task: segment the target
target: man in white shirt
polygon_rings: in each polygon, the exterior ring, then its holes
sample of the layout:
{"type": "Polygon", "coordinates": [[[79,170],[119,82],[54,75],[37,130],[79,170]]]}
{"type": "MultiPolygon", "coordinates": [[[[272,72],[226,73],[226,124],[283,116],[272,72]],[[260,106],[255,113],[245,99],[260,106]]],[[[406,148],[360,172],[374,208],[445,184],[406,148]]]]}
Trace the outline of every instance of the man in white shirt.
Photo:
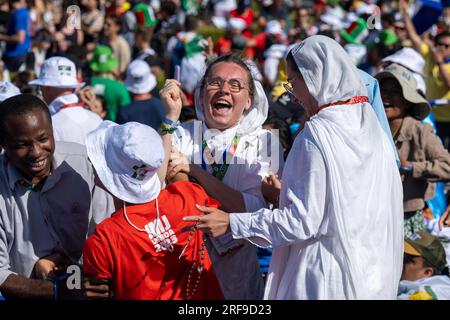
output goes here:
{"type": "Polygon", "coordinates": [[[75,64],[67,58],[55,56],[46,60],[42,66],[39,78],[30,82],[29,85],[37,85],[41,87],[44,100],[48,105],[52,118],[55,141],[59,141],[72,142],[84,145],[87,134],[97,128],[102,121],[101,117],[95,113],[83,107],[83,103],[80,102],[78,97],[75,93],[76,90],[82,87],[85,83],[78,83],[75,64]]]}

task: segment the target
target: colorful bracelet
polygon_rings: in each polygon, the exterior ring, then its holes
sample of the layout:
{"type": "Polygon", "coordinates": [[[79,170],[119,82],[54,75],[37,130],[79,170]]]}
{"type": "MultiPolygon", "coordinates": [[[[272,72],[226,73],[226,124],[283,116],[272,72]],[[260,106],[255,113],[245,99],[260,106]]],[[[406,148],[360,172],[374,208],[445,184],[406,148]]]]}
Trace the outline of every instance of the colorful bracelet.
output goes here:
{"type": "Polygon", "coordinates": [[[175,127],[179,126],[180,124],[180,122],[178,121],[175,122],[171,120],[166,117],[163,117],[162,122],[170,126],[175,127]]]}
{"type": "Polygon", "coordinates": [[[177,127],[175,127],[169,126],[163,122],[161,124],[161,131],[162,135],[169,134],[173,134],[177,129],[177,127]]]}

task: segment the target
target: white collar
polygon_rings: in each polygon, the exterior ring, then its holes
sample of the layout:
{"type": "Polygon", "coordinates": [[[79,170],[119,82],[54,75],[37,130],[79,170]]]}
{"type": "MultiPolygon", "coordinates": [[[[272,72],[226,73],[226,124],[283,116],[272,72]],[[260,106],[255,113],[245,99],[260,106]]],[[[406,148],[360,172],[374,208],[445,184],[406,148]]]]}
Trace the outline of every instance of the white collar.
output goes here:
{"type": "Polygon", "coordinates": [[[48,105],[48,107],[52,116],[58,112],[61,108],[63,105],[75,103],[79,102],[79,98],[76,94],[72,93],[73,94],[64,95],[57,98],[52,102],[48,105]]]}
{"type": "Polygon", "coordinates": [[[216,148],[221,151],[227,148],[231,143],[238,129],[238,124],[232,127],[222,131],[215,129],[211,129],[211,130],[207,127],[205,122],[202,122],[202,126],[203,138],[207,144],[211,148],[216,148]]]}

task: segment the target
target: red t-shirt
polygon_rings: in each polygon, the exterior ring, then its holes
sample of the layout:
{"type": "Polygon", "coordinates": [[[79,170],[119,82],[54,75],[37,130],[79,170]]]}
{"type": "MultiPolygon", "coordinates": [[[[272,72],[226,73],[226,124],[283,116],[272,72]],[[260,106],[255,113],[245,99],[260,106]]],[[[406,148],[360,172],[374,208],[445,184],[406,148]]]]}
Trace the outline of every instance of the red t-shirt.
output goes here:
{"type": "MultiPolygon", "coordinates": [[[[143,229],[150,229],[157,237],[135,229],[127,222],[122,209],[118,211],[98,225],[93,235],[88,238],[83,247],[83,272],[100,279],[110,279],[116,299],[175,300],[186,299],[186,290],[188,283],[188,276],[192,266],[189,289],[191,293],[199,273],[197,269],[198,263],[201,259],[200,251],[203,241],[203,236],[201,231],[194,232],[186,250],[179,260],[180,254],[188,242],[189,232],[181,232],[182,228],[192,224],[182,221],[182,217],[202,214],[196,209],[195,204],[203,205],[217,208],[220,204],[206,194],[202,187],[191,182],[181,181],[169,185],[166,189],[162,190],[158,198],[160,220],[157,224],[156,200],[143,204],[126,207],[126,212],[129,220],[137,227],[143,229]],[[170,251],[159,243],[161,236],[173,245],[173,251],[170,251]]],[[[203,270],[200,274],[199,284],[191,299],[199,300],[204,299],[223,300],[223,295],[211,264],[206,248],[204,248],[203,270]]]]}

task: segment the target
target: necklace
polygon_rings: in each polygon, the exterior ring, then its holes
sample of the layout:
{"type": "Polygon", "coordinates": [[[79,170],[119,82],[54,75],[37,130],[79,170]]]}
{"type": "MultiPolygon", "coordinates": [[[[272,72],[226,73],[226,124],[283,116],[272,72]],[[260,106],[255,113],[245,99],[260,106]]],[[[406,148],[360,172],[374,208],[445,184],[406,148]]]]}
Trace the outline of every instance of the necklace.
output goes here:
{"type": "Polygon", "coordinates": [[[229,166],[229,162],[230,162],[233,156],[236,151],[239,141],[239,136],[235,135],[232,143],[229,148],[223,152],[222,157],[222,164],[218,165],[215,161],[214,156],[211,151],[204,139],[202,139],[202,167],[206,172],[206,164],[204,160],[205,155],[212,169],[212,175],[217,178],[221,181],[225,175],[229,166]]]}
{"type": "MultiPolygon", "coordinates": [[[[196,257],[197,259],[192,264],[189,269],[187,281],[185,291],[186,296],[186,300],[190,300],[194,295],[197,289],[200,282],[202,272],[204,268],[204,260],[206,248],[205,245],[205,234],[202,237],[202,244],[197,253],[196,257]],[[197,273],[195,281],[193,279],[193,275],[195,269],[197,273]],[[193,284],[191,287],[191,282],[193,284]]],[[[188,239],[188,245],[193,235],[197,229],[193,227],[190,232],[188,239]]],[[[184,248],[182,253],[186,250],[184,248]]]]}
{"type": "MultiPolygon", "coordinates": [[[[150,231],[150,229],[146,229],[140,228],[133,224],[130,220],[127,215],[125,201],[123,201],[123,211],[125,218],[127,221],[132,227],[140,232],[144,232],[151,235],[155,238],[157,238],[156,234],[150,231]]],[[[161,242],[161,246],[167,249],[171,252],[174,250],[173,244],[165,240],[161,242]]],[[[155,201],[156,205],[157,217],[157,223],[160,223],[159,214],[159,209],[158,200],[156,197],[155,201]]]]}

